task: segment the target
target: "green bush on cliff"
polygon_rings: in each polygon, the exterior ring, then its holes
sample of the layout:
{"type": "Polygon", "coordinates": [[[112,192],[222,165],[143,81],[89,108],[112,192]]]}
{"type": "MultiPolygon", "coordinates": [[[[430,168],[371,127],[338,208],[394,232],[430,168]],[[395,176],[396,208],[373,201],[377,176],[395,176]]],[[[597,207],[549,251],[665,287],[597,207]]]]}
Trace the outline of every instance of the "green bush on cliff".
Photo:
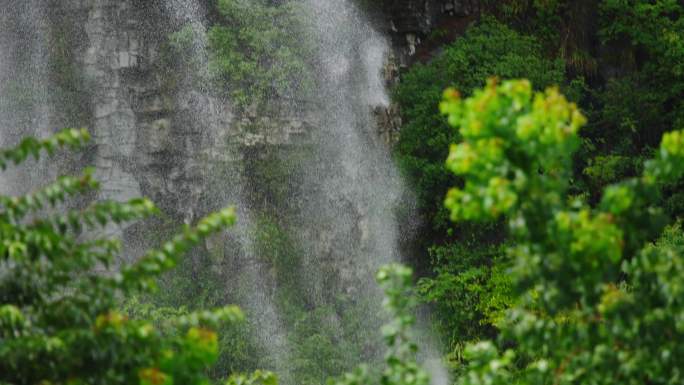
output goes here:
{"type": "Polygon", "coordinates": [[[501,21],[523,33],[533,35],[543,43],[545,56],[564,59],[569,77],[586,78],[586,88],[582,100],[570,94],[571,99],[580,102],[580,107],[590,119],[582,134],[584,142],[578,153],[575,174],[575,188],[595,198],[605,185],[638,173],[640,160],[657,146],[663,133],[680,126],[684,118],[682,104],[684,93],[682,66],[684,51],[684,3],[670,0],[556,0],[552,1],[507,0],[503,1],[486,1],[486,12],[496,15],[501,21]],[[626,163],[605,162],[625,156],[626,163]],[[596,173],[601,169],[607,171],[602,176],[596,173]]]}
{"type": "Polygon", "coordinates": [[[277,6],[266,0],[249,1],[243,0],[219,0],[217,5],[220,21],[209,30],[208,41],[211,55],[209,65],[210,71],[220,84],[224,84],[228,94],[239,106],[245,106],[276,98],[287,99],[300,98],[308,94],[312,86],[311,69],[306,59],[312,56],[308,42],[299,38],[303,34],[293,33],[304,28],[304,10],[302,5],[293,1],[285,1],[277,6]]]}
{"type": "Polygon", "coordinates": [[[413,311],[417,301],[412,285],[413,274],[411,269],[405,266],[397,264],[390,264],[381,268],[377,275],[377,280],[384,292],[383,306],[390,316],[390,320],[382,327],[382,333],[387,349],[385,356],[385,364],[381,371],[362,364],[354,370],[335,380],[328,381],[328,385],[355,385],[370,384],[393,385],[426,385],[430,384],[430,376],[418,365],[417,358],[418,347],[413,329],[416,319],[413,311]]]}
{"type": "Polygon", "coordinates": [[[501,320],[504,313],[513,303],[512,288],[506,271],[510,266],[509,259],[505,255],[503,246],[495,244],[489,245],[482,245],[465,242],[458,242],[453,244],[431,247],[429,251],[434,269],[434,276],[420,279],[418,285],[418,292],[424,301],[431,304],[435,315],[433,323],[444,339],[444,345],[450,350],[449,359],[457,365],[462,355],[462,348],[466,342],[486,338],[496,337],[496,326],[501,320]]]}
{"type": "Polygon", "coordinates": [[[684,122],[684,3],[666,0],[651,1],[643,0],[617,1],[605,0],[600,3],[600,28],[598,33],[602,43],[611,49],[605,60],[611,65],[622,69],[624,74],[609,80],[600,98],[604,108],[598,118],[611,125],[610,129],[600,133],[611,142],[617,141],[623,147],[616,149],[625,155],[638,154],[646,148],[657,147],[663,133],[681,126],[684,122]]]}
{"type": "Polygon", "coordinates": [[[404,74],[394,93],[394,100],[400,104],[404,123],[396,150],[398,162],[417,193],[421,209],[428,223],[421,240],[430,252],[430,263],[435,275],[422,279],[420,292],[424,300],[435,305],[435,320],[449,348],[459,355],[459,347],[467,341],[493,335],[495,329],[493,323],[497,316],[509,303],[507,285],[501,267],[506,265],[507,261],[499,246],[503,234],[502,225],[463,224],[452,230],[442,199],[449,187],[458,183],[458,178],[446,170],[444,160],[448,153],[448,145],[459,138],[458,132],[449,126],[439,111],[438,104],[444,88],[452,86],[467,94],[476,87],[482,86],[488,76],[532,78],[539,87],[564,83],[563,62],[546,59],[541,44],[534,38],[522,35],[488,18],[470,29],[429,64],[417,64],[404,74]]]}
{"type": "Polygon", "coordinates": [[[501,23],[488,19],[471,29],[430,63],[414,65],[407,73],[402,75],[401,82],[394,91],[394,98],[400,105],[404,123],[397,148],[397,154],[401,167],[415,187],[422,208],[430,219],[435,230],[442,232],[449,226],[440,198],[457,180],[445,170],[443,161],[447,154],[448,144],[458,139],[458,133],[449,127],[437,108],[443,88],[454,87],[466,93],[482,85],[487,77],[496,76],[503,78],[529,77],[539,88],[564,82],[563,62],[546,59],[539,42],[533,38],[521,35],[501,23]]]}

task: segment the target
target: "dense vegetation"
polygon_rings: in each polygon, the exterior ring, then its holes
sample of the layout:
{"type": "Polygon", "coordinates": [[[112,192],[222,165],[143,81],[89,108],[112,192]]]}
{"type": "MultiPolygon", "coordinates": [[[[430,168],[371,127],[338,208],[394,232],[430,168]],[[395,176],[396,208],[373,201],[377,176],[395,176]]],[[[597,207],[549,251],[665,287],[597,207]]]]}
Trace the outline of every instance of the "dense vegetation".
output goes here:
{"type": "MultiPolygon", "coordinates": [[[[122,298],[136,292],[153,290],[160,274],[176,265],[180,255],[204,237],[235,222],[234,209],[227,209],[201,220],[195,228],[186,228],[181,234],[158,250],[152,250],[132,265],[115,267],[121,243],[114,239],[94,235],[107,226],[143,218],[158,211],[148,199],[136,199],[126,203],[98,202],[82,209],[68,209],[67,200],[97,189],[98,183],[93,179],[92,170],[86,170],[81,176],[61,178],[40,190],[21,197],[0,196],[0,283],[0,382],[14,384],[56,383],[121,384],[139,383],[144,384],[202,383],[207,381],[205,368],[215,361],[218,351],[217,335],[209,328],[223,321],[237,322],[243,315],[236,307],[166,317],[156,326],[146,319],[129,319],[118,307],[122,298]]],[[[5,169],[9,161],[19,165],[32,155],[38,158],[43,150],[53,153],[59,147],[80,145],[89,138],[86,131],[66,130],[46,140],[27,139],[15,148],[0,152],[0,168],[5,169]]]]}
{"type": "Polygon", "coordinates": [[[646,383],[673,384],[681,381],[680,368],[684,354],[679,343],[682,335],[680,290],[683,286],[681,251],[682,234],[679,225],[667,229],[668,217],[657,204],[662,184],[681,178],[684,173],[684,130],[666,133],[654,158],[646,162],[641,175],[612,184],[603,189],[599,204],[593,207],[582,197],[568,194],[572,171],[572,155],[580,143],[578,132],[587,119],[555,89],[534,94],[528,81],[508,81],[499,86],[492,79],[487,87],[463,102],[455,90],[447,90],[441,108],[462,136],[462,142],[452,146],[447,163],[449,170],[465,178],[465,186],[449,190],[446,202],[453,220],[493,220],[507,216],[510,237],[515,241],[506,251],[515,261],[510,271],[515,287],[516,301],[501,324],[500,346],[506,349],[500,356],[492,342],[481,342],[466,348],[468,370],[459,380],[459,384],[506,384],[516,381],[526,384],[619,383],[637,384],[646,383]]]}
{"type": "MultiPolygon", "coordinates": [[[[120,258],[121,244],[119,240],[97,235],[107,227],[144,218],[160,213],[148,199],[135,199],[125,203],[109,201],[95,202],[82,209],[69,209],[68,202],[97,189],[98,183],[89,168],[79,177],[62,177],[44,188],[30,194],[16,197],[0,196],[0,373],[0,384],[130,384],[155,385],[224,383],[228,385],[258,384],[273,385],[278,383],[274,374],[258,370],[249,375],[239,374],[239,368],[224,367],[222,371],[212,370],[223,349],[238,349],[239,335],[229,334],[220,338],[214,330],[226,324],[236,324],[245,317],[236,306],[190,312],[181,307],[159,307],[138,302],[135,296],[155,291],[164,272],[176,267],[182,256],[206,237],[235,223],[236,217],[234,208],[228,208],[199,220],[195,227],[184,226],[180,234],[157,250],[150,250],[134,263],[123,266],[120,258]]],[[[381,270],[377,277],[386,294],[385,306],[392,317],[382,332],[389,348],[384,371],[363,366],[339,379],[339,384],[370,383],[427,385],[428,377],[415,361],[416,344],[413,340],[411,328],[415,321],[412,309],[416,301],[411,291],[411,270],[401,265],[390,265],[381,270]]],[[[88,132],[71,129],[44,140],[26,139],[16,147],[0,151],[0,167],[4,170],[9,163],[21,164],[31,155],[38,159],[44,150],[51,154],[60,147],[79,147],[89,140],[88,132]]],[[[311,381],[306,375],[321,376],[311,365],[298,369],[306,372],[298,378],[311,381]]],[[[320,356],[322,365],[334,365],[335,360],[320,356]]],[[[320,351],[320,338],[310,343],[310,348],[320,351]]]]}
{"type": "MultiPolygon", "coordinates": [[[[421,254],[412,261],[424,274],[415,281],[409,267],[389,265],[378,273],[389,321],[381,331],[388,352],[380,363],[358,319],[379,311],[368,301],[340,297],[316,307],[301,295],[306,285],[298,275],[302,254],[290,222],[289,197],[296,196],[296,177],[287,172],[309,156],[305,147],[286,154],[264,151],[247,166],[247,175],[263,187],[250,198],[256,214],[250,231],[255,251],[277,289],[275,307],[292,329],[286,332],[290,353],[287,383],[351,385],[427,385],[430,379],[417,360],[414,306],[426,303],[454,383],[465,385],[528,384],[676,384],[684,382],[684,320],[684,235],[680,221],[684,210],[684,130],[684,87],[684,3],[676,0],[483,0],[481,13],[465,33],[440,49],[429,61],[408,67],[391,93],[404,119],[394,157],[415,192],[424,223],[416,238],[421,254]],[[339,329],[327,319],[342,314],[339,329]]],[[[79,197],[92,197],[98,186],[88,168],[80,177],[64,177],[30,195],[0,198],[0,384],[277,384],[276,374],[258,369],[277,367],[266,348],[255,342],[254,331],[239,308],[226,305],[229,284],[216,266],[208,249],[196,246],[201,239],[236,222],[231,208],[211,215],[191,226],[167,225],[180,235],[131,264],[122,264],[120,241],[102,236],[117,225],[160,214],[148,200],[83,204],[79,197]]],[[[168,82],[188,82],[234,102],[240,110],[269,108],[268,103],[312,97],[312,48],[289,31],[307,28],[300,1],[222,0],[210,2],[214,20],[206,31],[191,23],[168,38],[168,82]],[[188,75],[174,74],[174,65],[197,69],[188,75]]],[[[74,66],[69,32],[59,32],[50,52],[58,99],[82,100],[86,86],[74,66]]],[[[68,130],[46,140],[25,139],[18,147],[0,151],[0,168],[61,147],[79,147],[89,139],[86,131],[68,130]]],[[[89,120],[81,103],[65,103],[59,122],[89,120]]],[[[0,101],[2,109],[21,109],[28,96],[0,101]]],[[[380,13],[379,2],[359,0],[361,6],[380,13]]],[[[437,27],[425,42],[445,36],[437,27]]],[[[31,110],[20,115],[28,126],[31,110]]],[[[253,294],[238,291],[231,300],[253,294]]]]}
{"type": "MultiPolygon", "coordinates": [[[[509,273],[514,261],[505,250],[512,240],[504,218],[485,222],[467,219],[452,227],[442,201],[450,186],[464,184],[463,178],[451,173],[444,166],[449,144],[462,139],[461,133],[449,127],[437,108],[443,88],[452,87],[466,97],[493,75],[499,78],[528,78],[537,91],[556,84],[570,100],[578,104],[588,121],[580,133],[567,189],[570,194],[585,200],[592,208],[599,203],[605,186],[641,174],[645,160],[652,157],[663,133],[681,127],[683,86],[681,68],[684,6],[678,1],[544,1],[510,0],[484,2],[480,19],[428,63],[414,65],[401,76],[401,83],[394,89],[394,99],[401,106],[404,122],[396,151],[399,164],[418,193],[425,224],[419,236],[426,254],[416,262],[434,272],[420,281],[419,288],[424,300],[433,305],[435,320],[448,345],[449,357],[455,369],[461,368],[465,343],[498,336],[504,311],[518,302],[512,295],[514,284],[509,273]]],[[[662,186],[656,203],[675,219],[682,214],[681,179],[671,179],[662,186]]]]}
{"type": "Polygon", "coordinates": [[[231,90],[229,95],[239,106],[253,103],[262,104],[267,100],[302,98],[312,91],[312,69],[307,61],[311,56],[311,49],[306,41],[302,41],[294,31],[300,30],[305,27],[301,3],[289,1],[273,6],[270,1],[219,0],[217,5],[220,21],[209,30],[208,39],[211,51],[210,70],[218,82],[231,90]]]}
{"type": "Polygon", "coordinates": [[[169,86],[191,81],[192,87],[209,91],[230,101],[240,109],[268,110],[269,104],[282,103],[293,103],[302,99],[310,99],[313,88],[312,46],[309,40],[299,38],[306,34],[307,22],[303,5],[299,2],[290,0],[277,3],[265,0],[219,0],[212,2],[211,13],[215,19],[208,29],[196,22],[190,22],[170,34],[163,53],[164,80],[169,86]],[[186,74],[186,78],[178,78],[181,73],[186,74]]]}

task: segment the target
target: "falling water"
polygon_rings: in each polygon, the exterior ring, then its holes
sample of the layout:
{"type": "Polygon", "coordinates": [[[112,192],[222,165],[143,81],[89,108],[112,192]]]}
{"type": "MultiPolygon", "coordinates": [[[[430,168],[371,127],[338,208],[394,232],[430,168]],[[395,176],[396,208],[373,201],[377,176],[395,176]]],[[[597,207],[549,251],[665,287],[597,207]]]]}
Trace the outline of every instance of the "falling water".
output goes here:
{"type": "MultiPolygon", "coordinates": [[[[272,267],[261,253],[284,254],[273,244],[265,252],[256,245],[254,229],[260,226],[253,219],[264,211],[250,202],[250,196],[258,193],[264,181],[251,178],[240,167],[226,179],[213,178],[211,183],[226,186],[222,197],[210,197],[222,203],[238,203],[241,223],[232,231],[242,251],[237,269],[229,272],[241,276],[237,291],[250,294],[237,297],[242,307],[246,309],[261,346],[265,348],[269,357],[262,361],[278,372],[285,384],[292,382],[297,361],[303,359],[315,361],[318,357],[299,357],[291,349],[291,344],[302,344],[312,334],[296,334],[294,322],[312,322],[317,329],[340,330],[330,337],[354,340],[359,353],[349,365],[380,358],[382,351],[377,333],[381,318],[377,316],[381,296],[373,277],[380,265],[399,259],[399,227],[395,212],[405,194],[405,189],[389,155],[387,145],[380,140],[373,109],[389,104],[381,69],[389,49],[384,38],[376,32],[355,6],[348,0],[304,0],[305,21],[299,30],[280,32],[298,34],[303,44],[313,43],[315,55],[311,60],[317,100],[302,103],[314,105],[320,118],[310,140],[305,161],[295,170],[289,170],[291,182],[299,185],[288,199],[299,200],[292,217],[285,224],[299,254],[297,277],[286,277],[286,283],[272,277],[272,267]],[[296,320],[280,314],[293,306],[304,306],[303,310],[314,312],[318,309],[335,309],[323,320],[296,320]],[[354,331],[345,324],[345,313],[364,312],[354,331]],[[282,298],[278,290],[298,290],[296,300],[282,298]]],[[[167,0],[165,4],[175,18],[191,28],[193,39],[192,56],[207,58],[205,25],[198,2],[190,0],[167,0]]],[[[195,125],[211,114],[212,109],[190,112],[195,125]]],[[[179,101],[198,91],[190,83],[175,96],[179,101]]],[[[285,202],[270,202],[278,210],[289,204],[285,202]]],[[[202,71],[207,64],[205,58],[198,68],[186,71],[202,71]]],[[[248,156],[242,162],[251,162],[248,156]]],[[[275,97],[270,103],[278,103],[275,97]]]]}
{"type": "MultiPolygon", "coordinates": [[[[324,119],[315,139],[315,162],[308,162],[307,182],[317,186],[307,198],[311,232],[308,242],[313,252],[309,257],[313,262],[308,266],[316,266],[307,278],[316,285],[313,292],[322,293],[332,280],[320,268],[330,263],[337,264],[335,272],[341,285],[336,289],[358,297],[379,298],[380,294],[373,275],[381,265],[406,258],[400,247],[402,237],[411,237],[399,225],[398,208],[410,213],[415,204],[391,158],[388,145],[381,140],[374,111],[388,107],[389,101],[383,75],[383,67],[389,54],[389,48],[386,39],[378,33],[351,0],[304,0],[312,15],[310,37],[317,45],[316,67],[324,119]]],[[[422,328],[420,342],[422,357],[433,377],[433,384],[447,384],[447,374],[437,359],[439,355],[426,328],[422,328]]],[[[374,317],[368,313],[364,327],[369,334],[377,333],[374,317]]]]}
{"type": "MultiPolygon", "coordinates": [[[[394,210],[398,207],[404,188],[389,156],[387,145],[380,140],[376,121],[372,113],[374,107],[387,105],[388,101],[382,76],[382,68],[388,49],[386,42],[370,25],[355,6],[348,0],[306,0],[313,17],[312,39],[318,44],[317,64],[320,96],[325,118],[315,138],[317,162],[310,163],[309,181],[319,181],[321,188],[311,197],[315,206],[312,213],[321,224],[321,229],[332,231],[337,246],[319,254],[327,254],[327,258],[349,262],[347,274],[364,276],[361,281],[372,280],[372,274],[380,265],[397,259],[400,255],[398,248],[398,227],[394,210]]],[[[326,236],[318,232],[317,237],[326,236]]]]}
{"type": "MultiPolygon", "coordinates": [[[[49,60],[48,49],[49,28],[45,3],[37,0],[17,2],[2,1],[0,5],[4,11],[0,15],[0,146],[10,146],[16,144],[26,135],[45,137],[52,132],[50,125],[53,114],[50,91],[52,87],[48,73],[49,60]]],[[[50,175],[44,163],[29,162],[21,167],[12,169],[0,175],[0,193],[17,193],[26,192],[42,182],[50,175]]]]}
{"type": "MultiPolygon", "coordinates": [[[[278,372],[284,384],[294,384],[299,363],[303,358],[324,367],[316,353],[298,351],[296,346],[319,332],[339,346],[352,346],[346,366],[381,358],[382,344],[378,337],[380,293],[373,277],[380,265],[401,259],[402,232],[396,209],[413,205],[379,133],[373,110],[389,105],[382,69],[389,50],[385,37],[378,33],[351,0],[301,0],[305,14],[298,30],[280,32],[296,34],[304,45],[312,42],[314,55],[310,57],[316,100],[298,100],[293,110],[312,112],[316,124],[305,144],[298,146],[274,145],[272,149],[231,144],[240,114],[231,101],[220,97],[202,82],[193,81],[207,74],[209,57],[206,34],[209,25],[205,0],[163,0],[148,2],[97,0],[83,13],[81,1],[72,1],[82,24],[73,64],[88,78],[87,109],[91,121],[75,121],[69,125],[91,124],[95,144],[90,157],[104,183],[101,198],[126,199],[143,193],[153,199],[174,221],[190,223],[211,211],[232,203],[238,207],[239,224],[227,234],[211,239],[198,253],[212,253],[221,255],[214,263],[227,301],[237,301],[246,311],[258,344],[266,354],[258,363],[278,372]],[[283,202],[254,203],[265,182],[251,172],[255,153],[270,152],[303,154],[296,168],[287,170],[288,195],[283,202]],[[296,272],[279,281],[272,262],[264,254],[282,255],[281,244],[265,249],[259,243],[260,218],[284,210],[292,217],[273,219],[288,237],[284,243],[296,253],[296,272]],[[163,73],[150,64],[159,59],[156,47],[170,34],[183,31],[191,33],[191,49],[173,65],[180,73],[172,91],[162,89],[163,73]],[[319,320],[311,315],[324,308],[326,316],[319,320]],[[346,325],[349,314],[359,314],[352,325],[346,325]],[[284,300],[283,290],[295,291],[284,300]]],[[[48,60],[48,44],[52,19],[43,0],[12,1],[0,0],[3,8],[16,10],[0,14],[0,144],[14,143],[26,134],[42,136],[51,132],[54,118],[48,60]]],[[[149,228],[122,232],[133,251],[149,246],[149,228]]],[[[50,175],[33,168],[20,173],[45,182],[50,175]]],[[[0,174],[0,192],[10,191],[12,175],[0,174]]],[[[191,303],[195,298],[184,298],[180,302],[191,303]]]]}
{"type": "MultiPolygon", "coordinates": [[[[230,271],[226,279],[230,279],[235,275],[241,275],[240,283],[231,287],[231,292],[227,294],[242,307],[250,321],[258,344],[270,359],[271,368],[281,374],[281,380],[289,381],[287,359],[290,354],[287,344],[285,327],[274,304],[273,289],[267,280],[263,279],[265,267],[256,254],[253,237],[251,231],[255,225],[252,219],[253,215],[247,202],[247,197],[251,192],[246,184],[243,166],[234,164],[225,171],[226,165],[217,162],[224,173],[220,173],[205,164],[201,170],[207,183],[222,185],[221,189],[210,194],[202,194],[203,199],[211,201],[202,203],[209,211],[230,205],[235,205],[238,211],[238,222],[224,242],[237,245],[238,249],[230,250],[233,268],[237,267],[240,271],[230,271]]],[[[221,148],[223,153],[220,157],[225,157],[227,152],[231,152],[230,158],[242,159],[239,149],[224,146],[220,142],[226,140],[219,132],[226,128],[215,123],[221,121],[220,114],[232,109],[230,101],[220,100],[212,96],[207,90],[197,86],[191,79],[208,78],[207,24],[206,10],[198,0],[164,0],[164,8],[172,13],[171,29],[190,31],[192,41],[189,54],[193,57],[190,67],[187,60],[180,60],[183,80],[179,89],[175,94],[176,104],[184,107],[187,123],[205,131],[210,137],[205,142],[204,147],[221,148]],[[193,99],[201,102],[192,103],[193,99]]],[[[211,154],[205,161],[213,161],[211,154]]],[[[232,111],[228,114],[232,117],[232,111]]]]}

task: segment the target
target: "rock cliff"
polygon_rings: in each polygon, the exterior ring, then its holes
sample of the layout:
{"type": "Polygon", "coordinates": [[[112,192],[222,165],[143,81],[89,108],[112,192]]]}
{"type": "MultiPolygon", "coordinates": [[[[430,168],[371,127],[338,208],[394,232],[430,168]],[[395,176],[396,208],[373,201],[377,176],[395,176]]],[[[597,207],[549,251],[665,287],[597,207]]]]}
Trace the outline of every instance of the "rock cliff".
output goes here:
{"type": "MultiPolygon", "coordinates": [[[[322,127],[332,125],[320,101],[300,101],[294,104],[271,101],[268,110],[254,107],[239,108],[187,80],[191,75],[168,50],[169,35],[194,22],[203,30],[214,19],[207,2],[192,0],[29,0],[25,5],[3,17],[3,29],[7,30],[8,51],[18,52],[22,33],[32,30],[36,37],[28,43],[36,52],[30,60],[41,63],[40,75],[32,75],[42,88],[50,88],[55,81],[70,92],[56,102],[37,102],[36,106],[52,105],[46,119],[27,122],[27,126],[36,125],[47,128],[33,132],[39,135],[63,125],[89,127],[94,139],[83,160],[77,163],[94,165],[103,186],[99,199],[125,199],[143,195],[151,198],[173,222],[190,222],[223,204],[245,200],[243,187],[258,182],[245,180],[254,171],[248,162],[265,158],[256,154],[270,148],[280,153],[310,145],[322,127]],[[217,186],[215,176],[220,174],[234,186],[217,186]],[[29,9],[31,17],[22,17],[29,9]]],[[[453,23],[468,23],[478,12],[478,3],[474,0],[387,0],[373,19],[381,32],[392,41],[385,59],[384,82],[390,86],[397,81],[403,68],[418,60],[428,60],[435,50],[435,31],[454,30],[453,23]]],[[[377,124],[370,124],[383,143],[396,141],[402,123],[397,108],[372,91],[367,102],[361,101],[354,106],[374,112],[377,124]]],[[[369,68],[374,71],[375,65],[364,61],[383,61],[363,50],[384,51],[375,47],[352,47],[364,32],[355,31],[355,42],[335,43],[349,52],[338,54],[334,47],[326,48],[326,57],[348,57],[347,69],[334,62],[331,71],[355,69],[359,75],[374,79],[377,74],[362,74],[369,68]]],[[[366,92],[371,85],[360,84],[356,97],[366,92]]],[[[128,229],[129,237],[139,236],[137,229],[128,229]]],[[[200,43],[196,56],[207,55],[200,43]]],[[[17,59],[13,71],[21,71],[21,61],[17,59]]],[[[359,228],[363,228],[364,215],[359,213],[359,228]]]]}
{"type": "MultiPolygon", "coordinates": [[[[401,67],[410,65],[415,59],[415,55],[419,53],[422,44],[427,40],[433,40],[440,37],[453,39],[452,34],[462,32],[462,28],[459,28],[459,24],[468,23],[479,13],[481,5],[479,0],[385,0],[383,7],[383,15],[386,21],[386,27],[393,38],[397,58],[401,67]]],[[[422,52],[422,59],[426,59],[426,53],[422,52]]],[[[429,51],[438,47],[428,47],[429,51]]]]}
{"type": "MultiPolygon", "coordinates": [[[[210,208],[202,208],[203,193],[209,189],[214,166],[240,169],[245,153],[256,146],[288,146],[306,144],[312,132],[322,121],[317,106],[300,102],[296,109],[286,105],[272,107],[267,114],[250,107],[239,111],[228,101],[218,99],[199,89],[169,85],[164,75],[173,70],[164,57],[164,46],[169,34],[190,21],[192,12],[202,22],[213,19],[204,2],[141,0],[65,0],[31,3],[33,7],[51,15],[49,20],[53,41],[45,43],[46,49],[56,40],[67,39],[68,63],[83,77],[80,92],[88,94],[87,103],[72,100],[84,113],[75,120],[63,119],[73,125],[89,126],[95,139],[88,155],[103,183],[101,198],[123,199],[143,195],[152,197],[170,216],[190,222],[210,208]],[[195,11],[183,9],[192,3],[195,11]]],[[[477,0],[387,0],[379,18],[393,41],[387,60],[385,79],[389,85],[398,80],[399,70],[425,55],[422,45],[435,30],[451,20],[461,20],[478,12],[477,0]]],[[[389,144],[395,139],[401,124],[395,106],[373,106],[379,125],[379,133],[389,144]]],[[[66,55],[53,49],[49,54],[54,61],[54,55],[66,55]]]]}
{"type": "Polygon", "coordinates": [[[174,14],[172,2],[124,0],[67,0],[51,3],[49,12],[59,17],[51,17],[51,22],[76,26],[71,32],[73,66],[83,69],[85,92],[89,93],[91,105],[87,107],[92,118],[89,126],[95,140],[91,155],[102,184],[101,198],[125,199],[143,194],[158,202],[167,214],[190,222],[200,214],[202,195],[208,188],[213,165],[230,163],[236,167],[240,167],[244,149],[258,145],[290,145],[305,142],[316,119],[311,109],[300,109],[274,108],[266,115],[259,115],[252,108],[238,114],[228,100],[220,100],[198,89],[169,85],[164,76],[170,68],[163,68],[163,46],[169,34],[189,20],[181,20],[185,16],[174,14]]]}

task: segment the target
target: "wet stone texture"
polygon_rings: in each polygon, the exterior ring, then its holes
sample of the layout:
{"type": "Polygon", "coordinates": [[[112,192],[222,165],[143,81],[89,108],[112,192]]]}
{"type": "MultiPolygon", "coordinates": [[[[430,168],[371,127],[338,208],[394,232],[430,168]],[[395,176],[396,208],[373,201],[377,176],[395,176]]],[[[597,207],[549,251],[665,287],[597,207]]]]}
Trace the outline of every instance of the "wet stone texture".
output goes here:
{"type": "Polygon", "coordinates": [[[285,109],[263,116],[249,112],[237,113],[230,103],[197,90],[187,89],[180,90],[167,87],[159,68],[163,65],[160,52],[167,36],[177,28],[178,22],[159,1],[115,0],[65,0],[51,3],[51,11],[63,15],[67,22],[82,26],[84,40],[76,54],[78,68],[83,68],[92,100],[92,121],[89,129],[94,137],[93,162],[102,183],[101,199],[126,199],[142,195],[150,197],[169,215],[187,221],[193,220],[210,208],[202,208],[203,192],[208,190],[214,167],[239,169],[243,157],[241,148],[259,145],[297,145],[307,141],[318,117],[309,112],[300,113],[285,109]]]}
{"type": "MultiPolygon", "coordinates": [[[[163,45],[167,36],[186,20],[180,20],[165,8],[163,1],[115,0],[64,0],[50,2],[51,12],[63,14],[67,22],[79,26],[83,37],[75,56],[85,75],[91,98],[92,121],[88,124],[94,138],[93,163],[103,184],[100,198],[125,199],[142,195],[152,198],[171,216],[190,222],[212,207],[203,207],[203,192],[208,190],[216,168],[234,167],[239,173],[245,150],[257,146],[285,146],[306,144],[321,121],[317,106],[280,107],[266,113],[249,108],[239,112],[228,102],[194,89],[174,90],[169,88],[160,72],[163,45]]],[[[397,81],[399,72],[420,54],[421,45],[430,33],[446,19],[466,17],[477,12],[478,0],[394,0],[387,3],[385,14],[387,30],[394,40],[384,70],[385,83],[390,86],[397,81]]],[[[396,140],[401,122],[396,106],[370,106],[378,123],[378,133],[387,144],[396,140]]]]}
{"type": "Polygon", "coordinates": [[[406,67],[413,61],[421,46],[433,31],[463,19],[468,19],[477,15],[481,9],[480,0],[387,0],[385,4],[385,14],[388,21],[388,28],[392,36],[396,59],[401,67],[406,67]]]}

